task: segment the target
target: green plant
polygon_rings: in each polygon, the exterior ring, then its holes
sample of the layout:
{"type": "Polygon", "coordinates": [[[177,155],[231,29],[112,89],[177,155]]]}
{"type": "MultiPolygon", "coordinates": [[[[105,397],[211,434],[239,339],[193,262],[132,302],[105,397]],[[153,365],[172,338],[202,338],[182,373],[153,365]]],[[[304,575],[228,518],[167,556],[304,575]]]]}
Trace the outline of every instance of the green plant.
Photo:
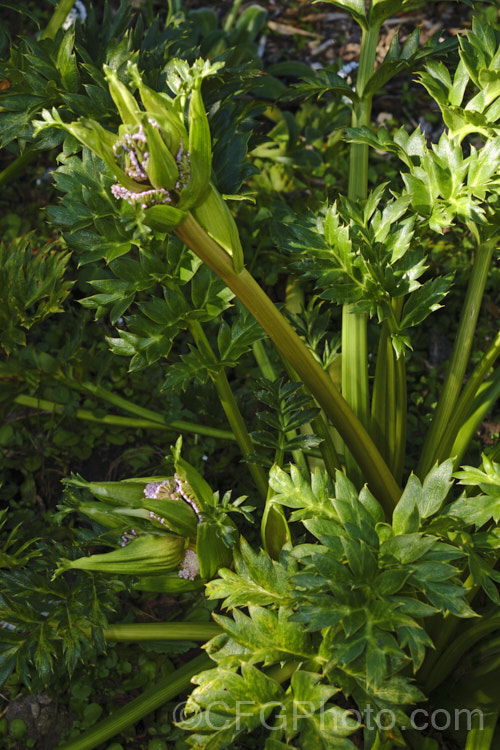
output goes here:
{"type": "MultiPolygon", "coordinates": [[[[240,239],[238,221],[248,218],[243,237],[255,238],[250,205],[232,214],[226,201],[252,198],[240,186],[252,173],[244,160],[252,129],[270,91],[288,93],[279,80],[255,85],[254,32],[265,19],[259,10],[247,15],[238,28],[247,34],[247,53],[230,47],[237,2],[222,34],[209,11],[197,15],[198,26],[215,34],[200,45],[194,55],[172,24],[143,41],[137,29],[116,46],[109,35],[97,69],[82,44],[77,48],[86,65],[76,64],[73,31],[36,43],[37,76],[60,82],[28,112],[16,110],[16,95],[7,95],[3,136],[6,143],[20,126],[37,147],[62,145],[55,182],[63,194],[62,205],[51,208],[51,218],[67,229],[66,240],[88,267],[92,291],[81,303],[114,326],[107,340],[113,355],[129,358],[131,373],[168,361],[162,389],[173,398],[211,382],[248,471],[248,492],[258,509],[263,552],[250,546],[249,509],[217,493],[174,449],[175,483],[163,476],[108,483],[70,479],[62,519],[75,510],[92,520],[92,532],[84,535],[85,546],[110,545],[114,551],[64,560],[57,572],[81,569],[140,576],[131,586],[179,594],[206,584],[209,599],[222,600],[230,616],[213,615],[222,630],[206,645],[209,656],[197,657],[118,712],[63,746],[70,750],[94,747],[195,681],[182,726],[192,747],[227,747],[253,733],[268,747],[354,747],[349,738],[363,723],[365,748],[436,747],[407,724],[411,707],[425,699],[440,700],[439,688],[463,658],[471,661],[466,687],[458,682],[449,706],[479,709],[484,720],[467,726],[462,746],[493,747],[497,712],[498,552],[498,504],[500,481],[497,448],[478,467],[456,472],[478,425],[500,394],[498,333],[471,369],[470,356],[480,307],[497,242],[500,151],[497,67],[500,31],[476,17],[470,31],[456,42],[419,44],[418,30],[401,46],[396,36],[383,62],[374,69],[381,23],[410,2],[329,0],[349,12],[362,29],[361,56],[354,88],[332,68],[304,75],[293,97],[345,96],[351,104],[348,193],[324,204],[311,186],[306,211],[269,198],[269,184],[278,193],[303,170],[320,168],[319,160],[303,158],[293,114],[284,110],[265,144],[254,143],[253,158],[291,165],[290,181],[254,179],[266,188],[263,227],[273,210],[272,238],[291,273],[283,311],[277,308],[255,277],[266,272],[266,243],[260,243],[257,263],[240,239]],[[410,452],[413,472],[405,476],[406,443],[410,443],[406,365],[415,332],[453,293],[453,274],[429,271],[436,236],[452,227],[473,246],[467,293],[446,377],[419,458],[410,452]],[[397,72],[418,70],[419,79],[439,107],[446,127],[438,142],[429,144],[421,130],[370,128],[372,98],[397,72]],[[392,154],[402,165],[391,191],[383,180],[368,193],[369,147],[392,154]],[[259,374],[257,397],[266,407],[250,431],[235,374],[250,367],[259,374]],[[90,101],[81,91],[80,72],[91,75],[94,109],[79,119],[90,101]],[[179,579],[186,552],[196,556],[199,574],[179,579]],[[241,540],[229,512],[243,512],[241,540]],[[453,477],[472,488],[457,498],[453,477]]],[[[210,425],[169,422],[87,381],[78,384],[61,369],[55,378],[162,426],[226,439],[210,425]]],[[[149,639],[147,625],[110,627],[100,618],[97,636],[149,639]]],[[[196,641],[214,633],[201,622],[194,627],[196,641]]],[[[109,27],[122,32],[127,17],[124,9],[109,27]]],[[[23,71],[31,57],[16,52],[12,59],[23,71]]],[[[165,627],[165,639],[182,635],[165,627]]],[[[41,87],[26,76],[22,86],[41,87]]]]}

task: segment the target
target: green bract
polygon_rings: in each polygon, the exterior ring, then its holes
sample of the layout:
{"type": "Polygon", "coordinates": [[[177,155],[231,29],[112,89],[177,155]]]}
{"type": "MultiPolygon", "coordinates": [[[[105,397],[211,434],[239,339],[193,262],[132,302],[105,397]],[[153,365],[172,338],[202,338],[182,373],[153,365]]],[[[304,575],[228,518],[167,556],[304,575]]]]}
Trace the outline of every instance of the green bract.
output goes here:
{"type": "Polygon", "coordinates": [[[72,561],[62,561],[57,573],[59,574],[69,569],[78,569],[90,571],[97,571],[109,574],[145,575],[153,573],[159,574],[168,572],[175,569],[182,561],[186,544],[184,538],[169,534],[156,535],[148,534],[134,539],[123,547],[107,553],[93,555],[72,561]]]}

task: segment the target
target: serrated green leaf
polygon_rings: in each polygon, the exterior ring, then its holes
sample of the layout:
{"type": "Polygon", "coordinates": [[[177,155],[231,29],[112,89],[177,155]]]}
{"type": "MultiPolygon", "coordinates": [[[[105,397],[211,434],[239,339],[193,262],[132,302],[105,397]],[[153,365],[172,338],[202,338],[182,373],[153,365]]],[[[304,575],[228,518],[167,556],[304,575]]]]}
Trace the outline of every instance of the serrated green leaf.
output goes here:
{"type": "Polygon", "coordinates": [[[414,533],[410,534],[402,534],[388,539],[381,544],[380,549],[380,554],[383,558],[386,555],[396,560],[402,564],[406,564],[414,562],[424,555],[437,542],[437,538],[433,537],[426,537],[419,533],[414,533]]]}
{"type": "Polygon", "coordinates": [[[222,361],[227,365],[235,365],[242,355],[248,351],[253,343],[262,339],[265,335],[264,331],[251,315],[245,311],[241,310],[236,320],[231,327],[223,321],[219,330],[217,342],[220,356],[222,361]]]}
{"type": "Polygon", "coordinates": [[[317,515],[338,521],[338,515],[330,499],[333,493],[333,489],[326,474],[317,469],[313,472],[312,485],[306,480],[297,467],[291,465],[289,475],[277,466],[271,470],[269,479],[270,487],[277,493],[272,497],[273,502],[293,508],[307,510],[308,515],[313,517],[317,515]]]}
{"type": "Polygon", "coordinates": [[[241,670],[241,675],[226,669],[207,670],[192,679],[199,686],[192,692],[186,704],[185,713],[189,716],[177,724],[182,728],[194,732],[189,738],[189,743],[194,747],[212,750],[228,746],[243,732],[249,732],[263,723],[278,706],[282,705],[285,695],[280,685],[249,664],[244,664],[241,670]],[[188,715],[194,712],[193,717],[188,715]]]}
{"type": "Polygon", "coordinates": [[[500,496],[481,495],[469,498],[464,496],[452,503],[445,509],[444,514],[458,518],[464,522],[466,526],[472,525],[478,528],[493,519],[496,525],[500,519],[500,496]]]}
{"type": "Polygon", "coordinates": [[[392,523],[395,534],[411,534],[419,529],[420,521],[419,509],[422,499],[422,486],[419,479],[411,473],[405,489],[393,513],[392,523]]]}
{"type": "Polygon", "coordinates": [[[425,478],[422,487],[422,492],[419,502],[418,500],[420,515],[423,518],[428,518],[434,515],[439,511],[443,504],[453,483],[451,477],[453,469],[453,459],[448,460],[434,467],[425,478]]]}
{"type": "Polygon", "coordinates": [[[225,608],[246,607],[252,604],[263,606],[271,604],[286,604],[291,593],[290,576],[296,572],[297,568],[296,562],[286,554],[282,555],[280,561],[272,560],[267,553],[263,551],[255,552],[245,540],[241,539],[240,550],[234,552],[235,572],[223,569],[219,571],[220,578],[210,582],[206,585],[208,598],[215,599],[225,598],[221,605],[225,608]]]}
{"type": "Polygon", "coordinates": [[[452,281],[451,277],[438,277],[427,281],[409,296],[404,305],[400,325],[401,330],[418,325],[432,312],[442,307],[441,302],[447,294],[451,286],[452,281]]]}
{"type": "Polygon", "coordinates": [[[314,76],[307,75],[303,77],[300,83],[292,85],[297,92],[297,96],[303,97],[318,96],[318,99],[325,94],[330,92],[344,95],[353,101],[358,101],[358,96],[351,86],[342,78],[338,75],[335,69],[330,69],[327,67],[316,71],[314,76]]]}
{"type": "Polygon", "coordinates": [[[271,664],[287,658],[298,658],[309,659],[314,657],[314,651],[309,634],[305,632],[300,624],[289,619],[292,613],[288,608],[280,607],[277,612],[252,604],[248,609],[248,617],[238,610],[233,610],[233,620],[219,615],[213,615],[216,621],[232,639],[247,649],[248,653],[247,660],[256,663],[261,662],[265,665],[271,664]]]}

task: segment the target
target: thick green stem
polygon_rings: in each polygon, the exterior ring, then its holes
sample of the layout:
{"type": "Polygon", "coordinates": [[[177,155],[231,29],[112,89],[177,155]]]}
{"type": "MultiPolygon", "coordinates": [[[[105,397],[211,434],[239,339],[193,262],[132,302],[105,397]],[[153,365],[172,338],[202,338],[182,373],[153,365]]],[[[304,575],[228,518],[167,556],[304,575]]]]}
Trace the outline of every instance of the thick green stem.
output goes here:
{"type": "Polygon", "coordinates": [[[406,451],[407,427],[407,384],[406,361],[403,354],[395,362],[396,400],[395,432],[394,436],[393,455],[391,467],[397,482],[401,482],[403,474],[406,451]]]}
{"type": "MultiPolygon", "coordinates": [[[[356,92],[360,98],[353,108],[352,121],[352,127],[369,126],[371,117],[372,95],[364,95],[365,88],[374,71],[376,52],[379,37],[380,25],[375,25],[363,30],[361,42],[359,65],[357,75],[356,92]]],[[[349,161],[349,171],[348,198],[353,201],[366,199],[368,190],[368,145],[359,143],[353,143],[350,148],[349,161]]]]}
{"type": "Polygon", "coordinates": [[[481,243],[478,247],[471,274],[452,355],[447,374],[423,449],[417,472],[421,478],[425,477],[435,463],[443,435],[456,408],[464,377],[473,341],[477,321],[491,262],[492,254],[497,242],[489,241],[481,243]]]}
{"type": "Polygon", "coordinates": [[[116,624],[111,625],[104,629],[103,634],[107,641],[132,641],[136,642],[153,641],[194,641],[206,642],[222,632],[222,628],[215,623],[209,622],[198,623],[189,621],[181,622],[151,623],[116,624]]]}
{"type": "Polygon", "coordinates": [[[202,654],[186,664],[175,672],[159,680],[157,684],[147,690],[140,696],[116,711],[112,715],[100,722],[84,733],[78,738],[60,746],[60,750],[92,750],[102,743],[118,734],[130,726],[189,688],[193,676],[213,666],[213,662],[206,654],[202,654]]]}
{"type": "Polygon", "coordinates": [[[54,39],[58,31],[62,26],[66,18],[73,7],[75,0],[60,0],[55,9],[45,29],[40,32],[39,39],[54,39]]]}
{"type": "Polygon", "coordinates": [[[215,242],[211,239],[190,214],[176,230],[178,237],[219,276],[235,294],[264,329],[277,348],[288,361],[342,436],[362,470],[371,489],[389,516],[399,499],[401,492],[390,471],[366,430],[318,362],[314,358],[298,335],[288,323],[249,273],[244,269],[239,273],[235,272],[230,256],[215,242]]]}
{"type": "MultiPolygon", "coordinates": [[[[369,401],[368,374],[367,325],[367,315],[360,313],[352,312],[350,305],[344,305],[342,315],[342,394],[364,427],[368,427],[369,401]]],[[[351,451],[347,450],[345,454],[346,464],[350,478],[360,486],[365,480],[359,467],[353,459],[351,451]]]]}
{"type": "Polygon", "coordinates": [[[336,471],[340,469],[342,465],[339,457],[336,451],[332,436],[327,423],[321,413],[312,422],[313,429],[316,436],[323,439],[319,446],[325,467],[329,475],[334,479],[336,471]]]}
{"type": "MultiPolygon", "coordinates": [[[[79,419],[104,424],[136,428],[167,430],[175,432],[189,432],[226,440],[235,440],[232,432],[180,420],[169,423],[164,421],[161,417],[153,412],[149,412],[156,419],[137,419],[113,415],[96,416],[92,411],[84,409],[76,409],[74,415],[79,419]]],[[[25,394],[21,394],[15,397],[14,402],[20,405],[47,412],[65,414],[65,405],[25,394]]]]}
{"type": "Polygon", "coordinates": [[[500,375],[497,370],[488,383],[482,383],[500,354],[500,331],[481,359],[468,381],[459,399],[454,413],[444,433],[437,455],[437,460],[441,461],[450,456],[456,457],[455,466],[458,466],[477,427],[484,415],[499,396],[500,375]]]}
{"type": "MultiPolygon", "coordinates": [[[[195,321],[189,324],[189,329],[199,350],[216,366],[210,376],[215,386],[222,406],[242,453],[245,458],[256,451],[230,386],[223,367],[219,365],[216,357],[199,322],[195,321]]],[[[262,467],[256,464],[248,463],[248,467],[261,496],[265,500],[267,496],[268,485],[265,473],[262,467]]]]}
{"type": "MultiPolygon", "coordinates": [[[[342,394],[365,427],[369,426],[369,395],[368,372],[367,327],[368,315],[354,312],[349,304],[343,306],[342,325],[342,394]]],[[[372,95],[363,95],[366,84],[373,74],[380,26],[376,25],[363,30],[357,79],[356,91],[360,98],[353,108],[352,119],[352,127],[360,127],[369,125],[371,117],[372,95]]],[[[366,144],[352,143],[350,147],[348,197],[352,201],[366,200],[368,191],[368,148],[366,144]]],[[[346,451],[346,462],[351,478],[360,483],[365,480],[352,460],[351,453],[346,451]]]]}

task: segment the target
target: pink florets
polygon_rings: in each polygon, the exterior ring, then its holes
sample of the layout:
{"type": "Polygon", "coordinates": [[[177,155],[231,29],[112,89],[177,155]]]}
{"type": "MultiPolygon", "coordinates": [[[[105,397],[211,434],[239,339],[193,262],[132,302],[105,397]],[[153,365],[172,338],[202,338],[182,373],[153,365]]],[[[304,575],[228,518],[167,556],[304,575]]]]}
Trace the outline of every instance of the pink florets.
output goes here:
{"type": "Polygon", "coordinates": [[[154,188],[138,192],[134,192],[117,183],[111,186],[111,192],[116,199],[125,199],[129,204],[133,205],[139,202],[144,209],[148,208],[154,205],[170,203],[171,201],[168,191],[162,188],[154,188]]]}
{"type": "Polygon", "coordinates": [[[188,487],[187,482],[183,481],[177,473],[174,475],[175,483],[175,487],[176,491],[192,508],[195,512],[198,518],[199,522],[203,521],[201,510],[195,500],[189,495],[187,491],[188,487]]]}
{"type": "Polygon", "coordinates": [[[147,169],[149,162],[149,152],[143,149],[147,144],[146,136],[141,124],[135,133],[128,133],[118,140],[113,147],[113,151],[117,160],[129,177],[139,182],[147,180],[147,169]]]}
{"type": "Polygon", "coordinates": [[[200,571],[198,558],[195,552],[188,549],[186,551],[178,572],[178,576],[183,579],[194,580],[200,571]]]}
{"type": "Polygon", "coordinates": [[[147,484],[144,490],[144,494],[146,498],[153,499],[157,498],[157,494],[160,487],[168,483],[168,479],[160,482],[152,482],[147,484]]]}
{"type": "MultiPolygon", "coordinates": [[[[135,131],[126,133],[115,142],[113,149],[116,162],[131,179],[138,183],[147,182],[150,157],[146,136],[143,126],[139,125],[135,131]]],[[[139,203],[143,209],[159,204],[172,203],[172,198],[165,188],[153,188],[142,191],[132,191],[117,182],[110,190],[116,199],[123,199],[132,205],[139,203]]],[[[178,179],[175,186],[175,191],[180,191],[189,180],[190,170],[190,156],[189,151],[185,153],[181,142],[176,158],[178,170],[178,179]]],[[[158,123],[149,117],[149,123],[160,131],[158,123]]]]}

